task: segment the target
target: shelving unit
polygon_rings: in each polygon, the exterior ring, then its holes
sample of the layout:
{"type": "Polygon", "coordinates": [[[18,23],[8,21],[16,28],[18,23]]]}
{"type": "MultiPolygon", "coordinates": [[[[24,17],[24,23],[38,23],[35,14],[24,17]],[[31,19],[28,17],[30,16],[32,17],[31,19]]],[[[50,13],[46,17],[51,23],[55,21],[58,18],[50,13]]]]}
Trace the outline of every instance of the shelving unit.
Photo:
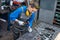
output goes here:
{"type": "Polygon", "coordinates": [[[54,24],[60,25],[60,0],[57,0],[56,10],[53,23],[54,24]]]}

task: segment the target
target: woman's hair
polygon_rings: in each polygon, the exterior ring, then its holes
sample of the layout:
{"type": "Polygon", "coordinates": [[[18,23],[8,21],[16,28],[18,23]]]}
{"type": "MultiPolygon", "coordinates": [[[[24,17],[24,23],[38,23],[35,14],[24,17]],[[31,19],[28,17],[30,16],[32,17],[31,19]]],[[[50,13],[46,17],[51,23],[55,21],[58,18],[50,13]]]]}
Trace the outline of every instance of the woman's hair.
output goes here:
{"type": "Polygon", "coordinates": [[[36,9],[40,8],[34,4],[30,4],[33,9],[35,7],[36,9]]]}

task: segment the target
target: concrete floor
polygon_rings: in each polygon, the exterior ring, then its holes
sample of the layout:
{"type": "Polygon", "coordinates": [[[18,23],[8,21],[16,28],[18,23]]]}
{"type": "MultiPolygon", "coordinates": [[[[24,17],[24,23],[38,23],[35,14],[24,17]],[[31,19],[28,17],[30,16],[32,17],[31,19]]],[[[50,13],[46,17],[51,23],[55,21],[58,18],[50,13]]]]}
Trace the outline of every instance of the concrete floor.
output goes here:
{"type": "MultiPolygon", "coordinates": [[[[40,40],[41,38],[41,36],[39,36],[41,31],[42,30],[47,27],[50,28],[54,29],[55,31],[51,39],[48,40],[54,40],[56,36],[60,31],[60,28],[56,27],[57,26],[52,25],[42,22],[38,22],[34,24],[33,27],[33,32],[31,33],[27,33],[17,39],[18,40],[40,40]],[[41,30],[41,28],[42,28],[42,29],[41,30]]],[[[43,39],[46,40],[48,39],[43,39]]],[[[47,31],[46,30],[46,32],[47,32],[47,31]]],[[[49,32],[48,31],[48,33],[49,33],[49,32]]]]}

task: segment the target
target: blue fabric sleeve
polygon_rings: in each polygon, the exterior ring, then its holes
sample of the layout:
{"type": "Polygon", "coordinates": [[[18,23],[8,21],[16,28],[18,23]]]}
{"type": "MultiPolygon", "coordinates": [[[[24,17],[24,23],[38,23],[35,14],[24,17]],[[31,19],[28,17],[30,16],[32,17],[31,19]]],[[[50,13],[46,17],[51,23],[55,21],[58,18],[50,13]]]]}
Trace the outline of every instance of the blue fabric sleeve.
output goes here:
{"type": "Polygon", "coordinates": [[[35,14],[35,13],[33,12],[31,16],[28,20],[29,21],[29,25],[31,28],[34,20],[35,14]]]}
{"type": "MultiPolygon", "coordinates": [[[[10,17],[10,21],[13,21],[18,18],[18,14],[19,16],[22,12],[22,8],[20,7],[19,9],[18,7],[15,11],[11,13],[9,17],[10,17]]],[[[23,11],[26,12],[27,8],[27,6],[21,6],[23,7],[23,11]]]]}

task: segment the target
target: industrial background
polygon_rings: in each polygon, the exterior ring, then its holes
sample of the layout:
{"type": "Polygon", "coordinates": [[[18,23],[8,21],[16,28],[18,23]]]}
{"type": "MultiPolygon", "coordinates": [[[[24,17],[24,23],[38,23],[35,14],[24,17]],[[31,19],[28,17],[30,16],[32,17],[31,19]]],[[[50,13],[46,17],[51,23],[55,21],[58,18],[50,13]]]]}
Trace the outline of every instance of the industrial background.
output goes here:
{"type": "MultiPolygon", "coordinates": [[[[30,33],[27,31],[27,28],[23,26],[23,27],[20,27],[17,23],[14,23],[13,25],[12,24],[10,24],[9,16],[10,16],[11,12],[14,12],[17,8],[21,7],[21,6],[26,5],[26,6],[29,6],[30,1],[29,0],[25,0],[25,2],[22,3],[20,3],[20,5],[18,6],[14,4],[14,5],[13,4],[10,4],[11,1],[13,1],[13,0],[0,0],[0,40],[60,40],[60,0],[31,0],[31,3],[33,2],[35,4],[39,6],[39,9],[37,11],[35,15],[34,22],[33,23],[32,29],[33,31],[30,33]],[[2,8],[3,6],[4,8],[2,8]],[[19,28],[21,28],[21,30],[19,28]],[[11,30],[10,30],[11,29],[11,30]]],[[[19,3],[18,3],[19,4],[19,3]]],[[[13,22],[12,22],[13,23],[13,22]]]]}

